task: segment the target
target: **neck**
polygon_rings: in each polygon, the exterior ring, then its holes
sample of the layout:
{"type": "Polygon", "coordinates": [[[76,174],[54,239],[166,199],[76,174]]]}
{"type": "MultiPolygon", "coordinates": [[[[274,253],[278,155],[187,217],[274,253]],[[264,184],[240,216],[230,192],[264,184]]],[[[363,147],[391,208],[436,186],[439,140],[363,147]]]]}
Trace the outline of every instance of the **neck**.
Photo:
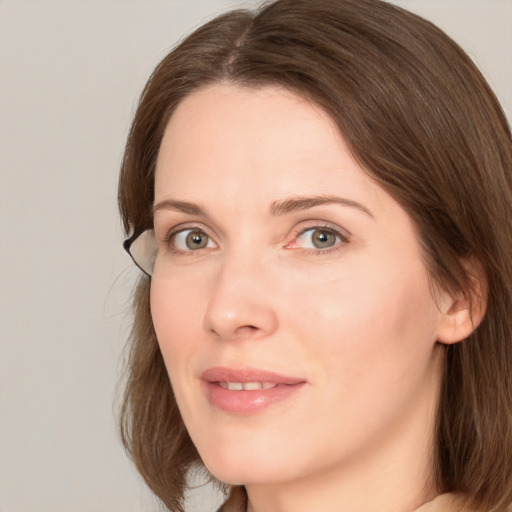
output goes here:
{"type": "Polygon", "coordinates": [[[365,448],[364,453],[359,452],[344,463],[298,480],[269,484],[246,485],[249,502],[247,512],[309,512],[316,509],[325,512],[352,512],[356,510],[368,512],[410,512],[436,496],[433,474],[433,449],[436,409],[441,381],[442,355],[439,349],[438,354],[439,359],[432,376],[439,385],[427,387],[425,392],[396,422],[390,431],[365,448]]]}

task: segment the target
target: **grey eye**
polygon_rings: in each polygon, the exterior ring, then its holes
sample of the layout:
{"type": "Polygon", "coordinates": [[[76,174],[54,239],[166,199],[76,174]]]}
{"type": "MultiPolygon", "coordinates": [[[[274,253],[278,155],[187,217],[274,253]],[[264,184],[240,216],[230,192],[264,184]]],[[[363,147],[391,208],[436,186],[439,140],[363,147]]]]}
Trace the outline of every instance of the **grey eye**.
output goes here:
{"type": "Polygon", "coordinates": [[[316,249],[326,249],[334,246],[342,241],[341,237],[335,232],[329,229],[316,227],[308,229],[301,233],[297,238],[297,243],[301,248],[316,249]]]}
{"type": "Polygon", "coordinates": [[[200,249],[214,247],[213,243],[208,235],[202,231],[195,229],[186,229],[175,234],[172,241],[175,248],[181,251],[192,251],[200,249]]]}

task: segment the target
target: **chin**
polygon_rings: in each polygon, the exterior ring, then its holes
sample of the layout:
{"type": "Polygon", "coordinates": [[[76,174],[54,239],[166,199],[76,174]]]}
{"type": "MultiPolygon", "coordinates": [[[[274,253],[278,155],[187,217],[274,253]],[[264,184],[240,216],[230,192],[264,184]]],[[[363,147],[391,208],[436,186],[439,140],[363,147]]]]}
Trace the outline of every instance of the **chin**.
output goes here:
{"type": "Polygon", "coordinates": [[[281,463],[277,460],[275,455],[258,453],[254,449],[247,451],[240,447],[234,447],[229,450],[221,450],[209,451],[206,453],[200,453],[204,464],[210,473],[223,483],[234,485],[244,485],[253,484],[274,483],[287,478],[287,474],[290,470],[290,465],[284,461],[281,463]]]}

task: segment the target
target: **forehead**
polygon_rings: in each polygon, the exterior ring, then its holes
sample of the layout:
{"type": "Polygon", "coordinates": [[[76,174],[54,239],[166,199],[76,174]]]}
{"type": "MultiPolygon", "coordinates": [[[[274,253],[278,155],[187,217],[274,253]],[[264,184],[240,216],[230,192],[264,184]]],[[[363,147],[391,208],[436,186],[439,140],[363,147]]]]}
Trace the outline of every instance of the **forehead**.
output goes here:
{"type": "Polygon", "coordinates": [[[362,189],[376,186],[353,159],[333,121],[319,106],[291,92],[278,87],[244,88],[228,84],[216,84],[196,91],[185,98],[177,108],[166,127],[157,163],[156,180],[156,200],[164,194],[196,195],[198,185],[204,197],[208,189],[221,189],[224,194],[236,194],[247,188],[260,195],[265,191],[283,194],[310,193],[319,194],[329,192],[334,185],[362,189]]]}

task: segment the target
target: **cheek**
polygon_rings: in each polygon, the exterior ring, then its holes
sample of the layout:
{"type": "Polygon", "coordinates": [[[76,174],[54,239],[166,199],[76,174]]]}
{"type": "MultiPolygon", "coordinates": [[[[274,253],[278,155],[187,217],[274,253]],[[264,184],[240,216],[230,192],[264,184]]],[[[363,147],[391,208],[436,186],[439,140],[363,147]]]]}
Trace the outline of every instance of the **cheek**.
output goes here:
{"type": "Polygon", "coordinates": [[[428,280],[421,267],[406,274],[402,273],[399,268],[383,265],[373,264],[360,269],[354,266],[347,266],[331,274],[337,275],[337,279],[324,279],[321,285],[322,280],[304,282],[301,287],[296,280],[293,291],[285,300],[289,302],[293,321],[304,330],[312,332],[326,330],[331,331],[348,332],[353,336],[363,332],[374,332],[374,338],[392,329],[396,330],[399,337],[403,337],[401,331],[417,330],[422,331],[433,318],[432,311],[433,302],[429,287],[428,280]]]}
{"type": "Polygon", "coordinates": [[[171,367],[178,368],[182,359],[188,357],[187,354],[192,351],[197,338],[194,334],[200,325],[200,306],[197,293],[184,293],[180,291],[190,289],[180,286],[176,283],[169,283],[162,279],[153,279],[150,295],[151,314],[158,341],[168,369],[172,376],[171,367]]]}
{"type": "Polygon", "coordinates": [[[427,365],[436,341],[436,330],[439,314],[431,295],[427,275],[420,264],[405,269],[401,266],[386,264],[382,257],[380,262],[364,266],[362,270],[347,265],[347,273],[342,268],[338,273],[338,279],[332,280],[321,287],[309,286],[307,290],[296,290],[295,299],[289,310],[288,323],[294,326],[309,358],[316,361],[320,356],[330,378],[342,381],[348,392],[353,392],[355,387],[394,385],[402,380],[415,377],[411,373],[427,365]]]}
{"type": "Polygon", "coordinates": [[[338,283],[327,291],[328,299],[320,292],[310,297],[316,308],[309,308],[304,304],[293,314],[307,360],[314,363],[319,395],[323,398],[316,404],[318,417],[328,417],[337,431],[357,445],[370,438],[377,438],[385,426],[413,410],[420,397],[430,388],[435,338],[436,311],[428,286],[428,279],[423,280],[421,273],[415,274],[415,279],[404,278],[398,273],[384,278],[362,273],[346,277],[343,287],[338,283]],[[349,286],[352,277],[354,286],[349,286]]]}

